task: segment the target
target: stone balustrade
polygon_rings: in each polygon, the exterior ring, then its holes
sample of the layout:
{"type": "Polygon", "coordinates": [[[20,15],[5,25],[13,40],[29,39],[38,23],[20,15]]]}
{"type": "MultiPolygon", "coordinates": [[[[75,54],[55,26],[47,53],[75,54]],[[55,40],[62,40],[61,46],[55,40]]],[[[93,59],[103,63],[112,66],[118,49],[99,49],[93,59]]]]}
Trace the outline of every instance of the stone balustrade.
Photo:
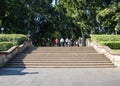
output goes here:
{"type": "Polygon", "coordinates": [[[96,42],[89,39],[87,41],[87,46],[89,47],[93,47],[98,53],[103,54],[111,60],[116,66],[120,67],[120,53],[114,52],[108,47],[106,46],[102,46],[97,43],[96,42]]]}
{"type": "Polygon", "coordinates": [[[9,49],[10,50],[4,51],[0,51],[0,67],[2,67],[11,59],[17,54],[18,54],[24,50],[28,47],[32,46],[31,45],[31,43],[27,41],[25,42],[17,47],[18,46],[14,46],[9,49]]]}

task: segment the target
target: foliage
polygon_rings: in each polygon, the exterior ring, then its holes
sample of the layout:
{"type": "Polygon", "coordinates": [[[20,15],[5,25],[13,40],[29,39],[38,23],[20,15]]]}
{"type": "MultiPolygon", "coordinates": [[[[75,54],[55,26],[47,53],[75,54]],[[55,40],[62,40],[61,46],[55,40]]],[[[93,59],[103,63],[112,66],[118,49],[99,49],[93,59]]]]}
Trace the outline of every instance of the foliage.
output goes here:
{"type": "Polygon", "coordinates": [[[118,0],[92,0],[94,1],[86,0],[55,0],[56,2],[55,6],[53,8],[52,4],[52,0],[0,0],[0,28],[3,27],[5,28],[4,33],[27,34],[29,33],[30,34],[34,45],[45,45],[47,41],[48,37],[52,42],[57,36],[60,37],[66,38],[68,37],[76,40],[77,38],[82,36],[84,40],[85,38],[89,36],[91,32],[98,33],[107,33],[107,32],[106,28],[102,30],[102,27],[106,27],[109,29],[112,31],[110,32],[114,32],[114,28],[119,29],[120,25],[119,6],[118,0]],[[111,7],[114,10],[110,11],[111,7]]]}
{"type": "Polygon", "coordinates": [[[110,29],[113,29],[113,31],[116,27],[117,30],[120,30],[120,2],[116,2],[118,1],[114,2],[114,3],[109,5],[109,6],[102,10],[97,14],[97,17],[98,21],[103,25],[101,26],[106,26],[110,29]],[[111,27],[112,27],[113,28],[111,28],[111,27]]]}
{"type": "Polygon", "coordinates": [[[92,34],[91,39],[97,42],[101,45],[107,46],[111,48],[112,49],[120,49],[120,35],[93,35],[92,34]]]}
{"type": "Polygon", "coordinates": [[[99,44],[110,47],[112,49],[120,49],[120,41],[101,41],[103,42],[99,42],[99,44]]]}
{"type": "Polygon", "coordinates": [[[120,52],[120,49],[113,49],[113,52],[120,52]]]}
{"type": "Polygon", "coordinates": [[[92,34],[91,39],[97,42],[106,41],[120,41],[120,35],[93,35],[92,34]]]}
{"type": "Polygon", "coordinates": [[[20,45],[22,43],[26,40],[26,36],[21,34],[0,34],[0,42],[12,42],[16,45],[20,45]]]}
{"type": "Polygon", "coordinates": [[[5,51],[12,47],[14,45],[13,42],[0,42],[0,51],[5,51]]]}
{"type": "MultiPolygon", "coordinates": [[[[7,33],[20,33],[27,34],[27,32],[33,29],[35,30],[36,29],[35,22],[37,22],[36,20],[36,16],[38,21],[38,19],[42,20],[43,19],[38,18],[37,15],[42,14],[46,16],[46,17],[50,15],[47,15],[51,9],[51,4],[52,0],[32,0],[34,1],[30,0],[18,0],[20,1],[16,0],[1,0],[0,3],[0,18],[2,21],[2,26],[4,26],[7,33]]],[[[40,21],[39,23],[41,23],[40,21]]]]}
{"type": "Polygon", "coordinates": [[[58,2],[57,6],[62,6],[60,7],[64,8],[64,12],[66,16],[70,17],[72,20],[73,25],[74,23],[75,29],[76,27],[78,32],[78,30],[82,31],[80,32],[83,39],[85,40],[87,36],[88,38],[89,36],[89,35],[92,29],[96,27],[100,26],[98,22],[97,21],[96,16],[99,11],[105,7],[102,6],[102,2],[104,1],[100,0],[95,0],[91,1],[87,0],[65,0],[67,1],[63,0],[58,0],[58,2]]]}

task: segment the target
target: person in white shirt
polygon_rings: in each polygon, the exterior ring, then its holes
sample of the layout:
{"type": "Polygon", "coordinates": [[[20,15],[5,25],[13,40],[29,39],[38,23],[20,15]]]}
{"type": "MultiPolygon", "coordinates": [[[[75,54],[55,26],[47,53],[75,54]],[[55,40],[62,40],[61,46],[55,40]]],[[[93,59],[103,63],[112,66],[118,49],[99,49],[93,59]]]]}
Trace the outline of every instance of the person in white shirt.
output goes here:
{"type": "Polygon", "coordinates": [[[65,46],[68,46],[68,40],[70,39],[66,38],[65,41],[65,46]]]}
{"type": "Polygon", "coordinates": [[[68,43],[67,46],[70,47],[72,43],[70,39],[68,39],[68,43]]]}
{"type": "Polygon", "coordinates": [[[64,39],[62,37],[60,40],[60,45],[63,46],[64,46],[64,39]]]}

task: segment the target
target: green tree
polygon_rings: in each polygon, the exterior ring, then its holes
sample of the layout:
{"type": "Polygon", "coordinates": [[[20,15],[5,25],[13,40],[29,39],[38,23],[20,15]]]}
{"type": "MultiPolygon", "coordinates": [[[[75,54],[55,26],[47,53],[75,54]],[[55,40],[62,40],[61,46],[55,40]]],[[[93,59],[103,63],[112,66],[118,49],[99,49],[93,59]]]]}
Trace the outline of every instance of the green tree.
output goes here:
{"type": "Polygon", "coordinates": [[[101,9],[100,5],[102,4],[101,0],[95,0],[91,1],[87,0],[66,0],[68,1],[63,0],[59,0],[57,5],[59,6],[60,5],[65,8],[65,11],[64,11],[66,15],[66,16],[71,17],[72,21],[78,30],[79,29],[81,32],[83,40],[84,38],[83,44],[85,44],[85,38],[89,36],[91,29],[92,29],[97,26],[98,26],[98,21],[97,23],[96,18],[97,12],[101,9]]]}
{"type": "Polygon", "coordinates": [[[116,27],[116,30],[120,30],[120,2],[117,1],[115,2],[112,4],[111,4],[107,7],[99,12],[97,16],[98,21],[103,25],[101,26],[106,26],[113,32],[115,29],[116,27]]]}

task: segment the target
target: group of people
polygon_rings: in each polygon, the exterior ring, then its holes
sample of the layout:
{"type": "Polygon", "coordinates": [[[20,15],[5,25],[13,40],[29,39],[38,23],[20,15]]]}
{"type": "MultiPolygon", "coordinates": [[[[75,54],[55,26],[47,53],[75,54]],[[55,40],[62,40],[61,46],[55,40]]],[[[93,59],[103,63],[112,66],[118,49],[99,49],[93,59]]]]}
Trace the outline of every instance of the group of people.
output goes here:
{"type": "Polygon", "coordinates": [[[76,40],[74,40],[67,38],[66,39],[62,38],[61,39],[57,38],[55,40],[55,46],[63,46],[67,47],[74,46],[82,46],[82,40],[84,40],[80,37],[76,40]]]}

